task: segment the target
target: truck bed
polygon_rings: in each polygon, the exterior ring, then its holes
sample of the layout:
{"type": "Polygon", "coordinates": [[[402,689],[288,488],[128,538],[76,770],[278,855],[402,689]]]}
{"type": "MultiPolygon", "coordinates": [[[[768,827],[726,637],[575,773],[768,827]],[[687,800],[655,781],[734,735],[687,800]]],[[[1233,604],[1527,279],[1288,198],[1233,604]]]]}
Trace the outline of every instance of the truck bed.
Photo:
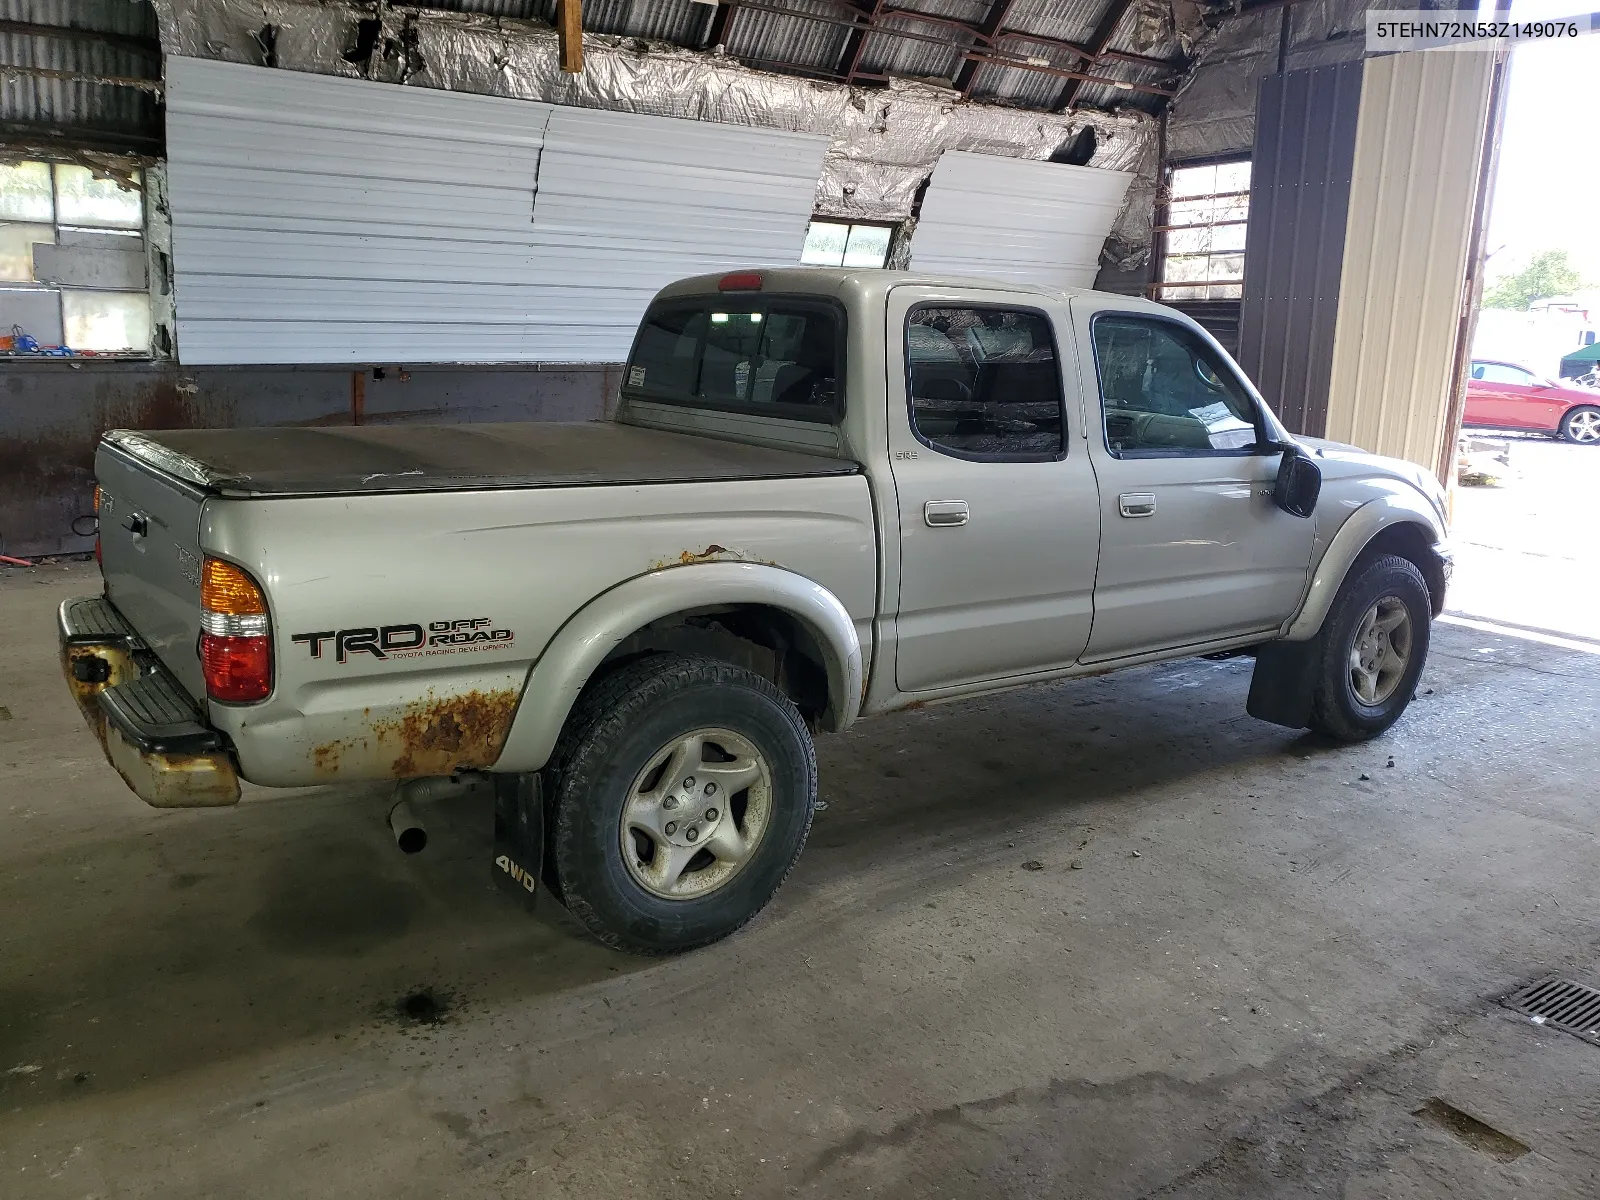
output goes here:
{"type": "Polygon", "coordinates": [[[525,422],[454,425],[411,425],[323,428],[200,429],[156,432],[112,430],[104,442],[143,463],[224,497],[246,498],[708,481],[854,474],[860,469],[853,461],[605,422],[575,423],[525,422]]]}

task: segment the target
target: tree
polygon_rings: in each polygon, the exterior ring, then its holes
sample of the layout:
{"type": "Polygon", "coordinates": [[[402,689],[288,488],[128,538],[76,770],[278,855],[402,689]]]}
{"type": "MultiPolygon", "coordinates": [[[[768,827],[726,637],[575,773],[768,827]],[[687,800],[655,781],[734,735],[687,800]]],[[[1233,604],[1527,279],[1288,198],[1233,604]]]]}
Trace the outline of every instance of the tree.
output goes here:
{"type": "Polygon", "coordinates": [[[1526,311],[1534,301],[1572,294],[1585,286],[1578,272],[1574,269],[1565,250],[1556,249],[1543,252],[1535,256],[1524,270],[1501,278],[1484,293],[1483,307],[1526,311]]]}

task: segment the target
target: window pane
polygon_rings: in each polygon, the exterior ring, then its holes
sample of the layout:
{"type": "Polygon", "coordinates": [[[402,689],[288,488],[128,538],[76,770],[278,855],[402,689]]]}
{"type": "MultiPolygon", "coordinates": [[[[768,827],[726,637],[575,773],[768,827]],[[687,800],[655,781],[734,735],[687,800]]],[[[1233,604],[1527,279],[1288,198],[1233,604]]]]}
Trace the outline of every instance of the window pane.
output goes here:
{"type": "Polygon", "coordinates": [[[1056,458],[1064,448],[1061,383],[1049,323],[1039,314],[993,309],[926,306],[914,310],[908,318],[907,337],[908,385],[912,426],[931,446],[958,454],[1025,460],[1056,458]]]}
{"type": "Polygon", "coordinates": [[[1246,191],[1250,188],[1251,164],[1248,160],[1230,163],[1220,164],[1216,167],[1216,192],[1246,191]]]}
{"type": "Polygon", "coordinates": [[[812,221],[809,226],[801,258],[801,265],[842,266],[851,227],[844,223],[824,221],[812,221]]]}
{"type": "Polygon", "coordinates": [[[149,294],[142,292],[101,292],[64,289],[61,294],[65,344],[74,349],[107,352],[127,351],[145,353],[150,350],[151,334],[149,294]]]}
{"type": "Polygon", "coordinates": [[[838,401],[838,330],[835,315],[824,309],[773,302],[717,300],[715,308],[669,308],[647,314],[636,349],[624,375],[623,390],[639,398],[738,409],[804,419],[834,419],[838,401]]]}
{"type": "Polygon", "coordinates": [[[1114,452],[1235,450],[1250,445],[1257,439],[1255,406],[1228,368],[1192,330],[1167,322],[1122,315],[1096,317],[1092,329],[1103,404],[1107,447],[1114,452]]]}
{"type": "Polygon", "coordinates": [[[707,317],[703,310],[684,309],[675,311],[659,311],[651,313],[642,325],[635,350],[625,375],[625,389],[647,395],[666,394],[686,394],[692,389],[697,356],[707,317]]]}
{"type": "Polygon", "coordinates": [[[95,177],[87,168],[57,163],[55,169],[60,210],[57,219],[59,224],[111,227],[137,229],[143,226],[142,192],[137,189],[126,189],[115,180],[95,177]]]}
{"type": "Polygon", "coordinates": [[[23,162],[10,164],[0,163],[0,219],[50,223],[53,219],[53,206],[50,165],[42,162],[23,162]]]}
{"type": "Polygon", "coordinates": [[[850,228],[847,245],[843,254],[842,265],[848,267],[882,268],[886,261],[889,249],[891,230],[887,226],[855,225],[850,228]]]}
{"type": "Polygon", "coordinates": [[[61,304],[59,293],[55,290],[40,288],[0,288],[0,335],[11,336],[15,327],[33,338],[41,348],[61,345],[62,340],[61,304]]]}
{"type": "Polygon", "coordinates": [[[0,280],[25,282],[34,280],[33,245],[37,243],[53,243],[55,239],[54,225],[13,222],[0,222],[0,280]]]}
{"type": "Polygon", "coordinates": [[[1215,166],[1203,166],[1201,167],[1180,167],[1173,170],[1171,178],[1171,193],[1174,197],[1202,195],[1209,195],[1219,190],[1216,186],[1216,174],[1217,170],[1215,166]]]}

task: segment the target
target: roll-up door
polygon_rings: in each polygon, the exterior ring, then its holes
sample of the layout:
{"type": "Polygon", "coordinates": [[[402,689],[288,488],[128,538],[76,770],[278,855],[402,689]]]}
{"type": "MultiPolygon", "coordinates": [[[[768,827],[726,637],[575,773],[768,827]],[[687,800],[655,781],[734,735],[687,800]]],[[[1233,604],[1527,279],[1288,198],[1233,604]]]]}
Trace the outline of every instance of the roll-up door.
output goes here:
{"type": "Polygon", "coordinates": [[[1100,251],[1119,212],[1131,173],[957,151],[944,152],[930,180],[912,242],[912,268],[920,271],[968,275],[1062,287],[1091,287],[1099,267],[1100,251]]]}
{"type": "Polygon", "coordinates": [[[179,358],[185,363],[610,362],[625,358],[634,325],[653,291],[674,278],[731,266],[791,264],[799,260],[826,137],[551,105],[175,57],[168,58],[169,205],[172,216],[179,358]]]}

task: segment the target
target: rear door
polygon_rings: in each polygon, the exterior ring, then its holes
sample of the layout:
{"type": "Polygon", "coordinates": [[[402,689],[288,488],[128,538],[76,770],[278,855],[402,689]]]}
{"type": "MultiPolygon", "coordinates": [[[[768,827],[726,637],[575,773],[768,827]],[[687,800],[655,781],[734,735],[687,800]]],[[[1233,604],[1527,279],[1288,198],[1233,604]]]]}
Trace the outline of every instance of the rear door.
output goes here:
{"type": "Polygon", "coordinates": [[[904,286],[891,291],[888,305],[889,449],[898,506],[901,555],[896,680],[902,692],[924,691],[1071,665],[1088,642],[1099,534],[1095,477],[1083,447],[1081,403],[1066,308],[1029,294],[904,286]]]}
{"type": "Polygon", "coordinates": [[[1258,402],[1224,353],[1192,326],[1152,311],[1118,311],[1089,294],[1071,302],[1086,386],[1099,386],[1090,409],[1102,417],[1087,440],[1100,485],[1101,544],[1092,636],[1082,658],[1099,661],[1275,630],[1294,612],[1304,592],[1316,522],[1284,513],[1270,499],[1282,454],[1259,448],[1268,438],[1258,402]]]}

